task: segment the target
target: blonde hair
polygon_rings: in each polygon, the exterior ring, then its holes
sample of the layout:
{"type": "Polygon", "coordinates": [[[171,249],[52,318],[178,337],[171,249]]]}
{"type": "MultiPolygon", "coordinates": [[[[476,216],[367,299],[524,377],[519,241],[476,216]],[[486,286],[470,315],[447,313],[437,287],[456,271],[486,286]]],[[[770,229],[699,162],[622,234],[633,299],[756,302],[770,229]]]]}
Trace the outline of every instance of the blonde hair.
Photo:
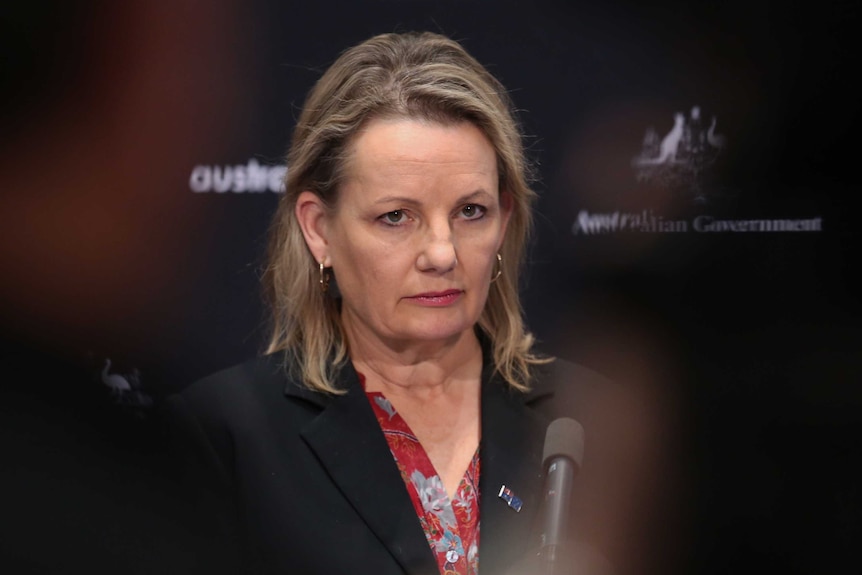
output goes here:
{"type": "Polygon", "coordinates": [[[532,353],[534,338],[525,328],[518,292],[518,279],[532,225],[531,209],[536,196],[528,184],[528,168],[512,105],[504,86],[456,42],[438,34],[425,32],[377,35],[344,52],[317,82],[308,95],[294,132],[288,155],[285,191],[273,221],[263,284],[272,312],[272,333],[266,353],[286,352],[289,363],[309,388],[328,393],[342,393],[333,383],[335,371],[348,359],[347,343],[341,328],[338,301],[320,289],[319,266],[307,246],[294,211],[298,195],[306,189],[317,194],[330,209],[335,206],[353,136],[372,119],[418,119],[445,124],[469,122],[480,128],[493,146],[497,157],[500,193],[510,194],[512,212],[501,250],[502,274],[490,287],[487,301],[477,325],[491,343],[494,367],[509,385],[524,392],[529,388],[532,366],[549,361],[532,353]]]}

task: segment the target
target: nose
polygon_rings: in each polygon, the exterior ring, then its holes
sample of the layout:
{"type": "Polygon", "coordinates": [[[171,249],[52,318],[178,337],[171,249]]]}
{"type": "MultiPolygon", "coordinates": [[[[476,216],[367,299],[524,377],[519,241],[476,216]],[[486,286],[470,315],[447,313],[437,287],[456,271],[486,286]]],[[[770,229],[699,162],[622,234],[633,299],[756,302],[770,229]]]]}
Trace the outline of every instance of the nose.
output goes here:
{"type": "Polygon", "coordinates": [[[417,266],[422,271],[429,271],[439,273],[443,273],[453,270],[457,264],[457,257],[455,239],[450,222],[446,221],[429,226],[423,240],[423,245],[417,260],[417,266]]]}

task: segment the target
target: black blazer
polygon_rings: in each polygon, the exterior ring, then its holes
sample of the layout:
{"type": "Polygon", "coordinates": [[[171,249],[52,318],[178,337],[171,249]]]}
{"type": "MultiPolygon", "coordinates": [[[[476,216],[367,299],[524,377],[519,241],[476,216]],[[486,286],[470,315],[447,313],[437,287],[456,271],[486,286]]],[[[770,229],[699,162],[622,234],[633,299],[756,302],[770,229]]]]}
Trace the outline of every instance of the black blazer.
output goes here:
{"type": "MultiPolygon", "coordinates": [[[[193,479],[207,558],[218,558],[206,569],[220,568],[224,572],[296,573],[305,575],[354,573],[436,575],[438,568],[397,467],[351,363],[339,372],[338,385],[348,392],[337,397],[312,391],[288,376],[279,356],[264,356],[204,378],[168,399],[177,443],[193,479]]],[[[486,351],[481,391],[480,568],[482,574],[499,575],[508,572],[535,544],[531,535],[541,503],[543,446],[547,425],[558,415],[577,416],[579,391],[601,381],[595,373],[560,359],[544,367],[530,393],[513,392],[493,371],[486,351]],[[524,502],[519,513],[497,496],[503,484],[524,502]]]]}

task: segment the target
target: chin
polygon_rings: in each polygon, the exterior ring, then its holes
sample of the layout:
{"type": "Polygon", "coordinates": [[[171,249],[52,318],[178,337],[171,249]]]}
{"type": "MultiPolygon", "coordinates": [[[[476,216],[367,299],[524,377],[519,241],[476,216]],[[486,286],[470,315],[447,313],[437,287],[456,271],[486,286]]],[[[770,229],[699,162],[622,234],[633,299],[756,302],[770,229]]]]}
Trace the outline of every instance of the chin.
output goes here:
{"type": "Polygon", "coordinates": [[[415,326],[405,334],[405,339],[412,339],[418,341],[429,342],[438,341],[443,342],[449,340],[455,339],[467,332],[472,332],[476,322],[460,321],[456,322],[436,322],[432,325],[415,326]]]}

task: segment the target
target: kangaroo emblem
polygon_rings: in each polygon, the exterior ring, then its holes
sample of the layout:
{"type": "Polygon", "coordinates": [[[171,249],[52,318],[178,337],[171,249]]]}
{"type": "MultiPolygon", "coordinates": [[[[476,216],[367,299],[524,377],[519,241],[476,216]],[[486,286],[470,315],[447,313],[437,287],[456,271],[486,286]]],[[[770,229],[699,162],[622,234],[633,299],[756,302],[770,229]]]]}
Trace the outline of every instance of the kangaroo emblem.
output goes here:
{"type": "Polygon", "coordinates": [[[635,161],[636,165],[644,166],[647,165],[671,164],[675,162],[678,150],[684,134],[685,118],[682,113],[677,112],[674,117],[674,126],[662,140],[660,144],[658,157],[652,158],[637,158],[635,161]]]}

